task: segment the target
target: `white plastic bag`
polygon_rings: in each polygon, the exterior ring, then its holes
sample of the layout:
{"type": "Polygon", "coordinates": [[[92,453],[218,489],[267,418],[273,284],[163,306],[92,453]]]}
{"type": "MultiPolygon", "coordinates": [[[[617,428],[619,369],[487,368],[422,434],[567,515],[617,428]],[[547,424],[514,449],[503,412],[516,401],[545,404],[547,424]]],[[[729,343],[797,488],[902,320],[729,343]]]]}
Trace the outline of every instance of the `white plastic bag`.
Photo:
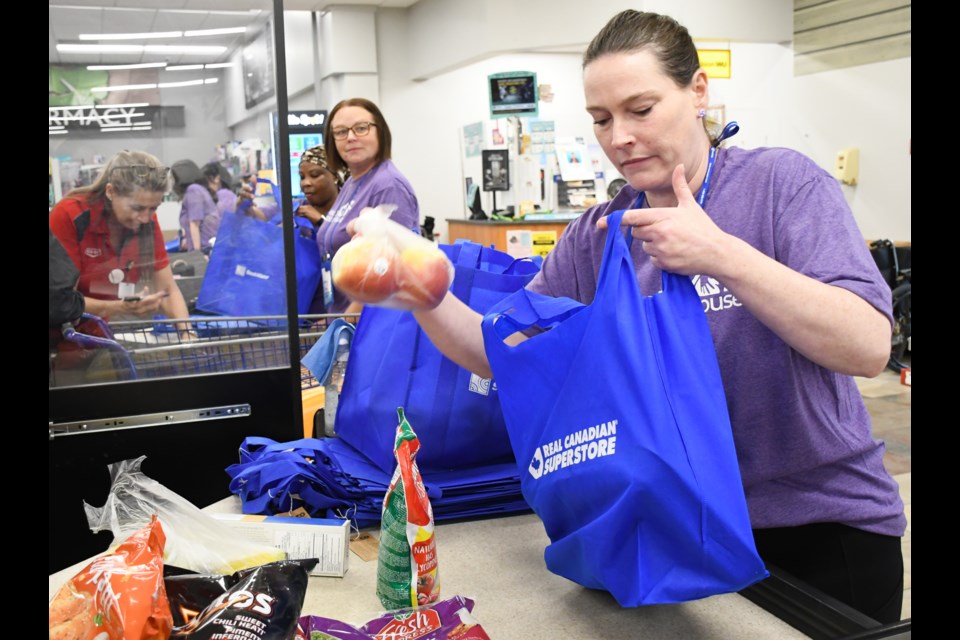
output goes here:
{"type": "Polygon", "coordinates": [[[274,547],[238,538],[236,533],[202,511],[187,500],[141,472],[140,468],[145,456],[108,465],[112,479],[111,490],[103,507],[97,508],[83,502],[90,529],[95,532],[110,530],[114,536],[112,548],[149,523],[154,513],[158,516],[167,539],[164,551],[164,563],[201,573],[230,574],[238,570],[286,558],[286,553],[274,547]]]}

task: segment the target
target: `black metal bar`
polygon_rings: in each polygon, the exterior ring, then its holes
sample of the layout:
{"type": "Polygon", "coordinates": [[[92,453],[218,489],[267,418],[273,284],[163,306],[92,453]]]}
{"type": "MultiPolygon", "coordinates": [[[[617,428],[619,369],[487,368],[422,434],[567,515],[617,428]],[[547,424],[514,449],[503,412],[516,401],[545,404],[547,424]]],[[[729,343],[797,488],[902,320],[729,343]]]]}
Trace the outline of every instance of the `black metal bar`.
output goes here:
{"type": "Polygon", "coordinates": [[[909,620],[886,626],[774,566],[766,564],[771,576],[739,592],[744,597],[815,640],[861,640],[892,637],[901,638],[897,634],[906,632],[909,639],[910,627],[909,620]]]}
{"type": "Polygon", "coordinates": [[[289,126],[287,122],[288,102],[286,74],[283,0],[273,0],[273,13],[276,103],[277,113],[276,140],[272,141],[275,149],[274,166],[281,195],[281,203],[284,237],[284,248],[289,345],[290,383],[293,412],[297,433],[303,433],[302,405],[300,371],[299,322],[295,251],[296,226],[294,222],[291,197],[292,191],[291,176],[287,160],[290,156],[289,141],[289,126]]]}

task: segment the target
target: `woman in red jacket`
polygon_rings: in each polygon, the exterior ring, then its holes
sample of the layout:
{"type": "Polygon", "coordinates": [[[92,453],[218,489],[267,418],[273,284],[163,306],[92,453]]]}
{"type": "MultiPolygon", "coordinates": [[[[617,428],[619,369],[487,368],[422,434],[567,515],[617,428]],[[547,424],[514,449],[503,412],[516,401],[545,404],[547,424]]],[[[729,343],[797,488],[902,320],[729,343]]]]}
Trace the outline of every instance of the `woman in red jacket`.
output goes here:
{"type": "Polygon", "coordinates": [[[147,318],[161,312],[171,319],[188,318],[187,305],[174,279],[156,213],[169,186],[169,170],[154,156],[145,152],[124,150],[112,157],[93,184],[71,190],[52,210],[49,217],[49,226],[80,271],[77,289],[84,295],[86,311],[106,319],[147,318]]]}

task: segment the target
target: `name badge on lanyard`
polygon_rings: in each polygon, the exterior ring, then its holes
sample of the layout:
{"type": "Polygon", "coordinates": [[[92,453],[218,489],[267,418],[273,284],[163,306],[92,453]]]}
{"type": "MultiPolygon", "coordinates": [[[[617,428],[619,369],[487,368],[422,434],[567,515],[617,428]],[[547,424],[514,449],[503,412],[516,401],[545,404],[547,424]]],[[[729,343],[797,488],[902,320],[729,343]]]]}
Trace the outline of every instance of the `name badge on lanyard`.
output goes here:
{"type": "Polygon", "coordinates": [[[118,299],[135,296],[135,283],[125,281],[127,273],[133,265],[131,260],[124,269],[119,268],[115,268],[110,271],[108,275],[108,281],[112,284],[118,285],[117,295],[118,299]]]}
{"type": "Polygon", "coordinates": [[[332,306],[334,299],[334,292],[332,280],[332,260],[330,254],[326,253],[322,262],[321,269],[321,283],[323,294],[324,307],[328,309],[332,306]]]}

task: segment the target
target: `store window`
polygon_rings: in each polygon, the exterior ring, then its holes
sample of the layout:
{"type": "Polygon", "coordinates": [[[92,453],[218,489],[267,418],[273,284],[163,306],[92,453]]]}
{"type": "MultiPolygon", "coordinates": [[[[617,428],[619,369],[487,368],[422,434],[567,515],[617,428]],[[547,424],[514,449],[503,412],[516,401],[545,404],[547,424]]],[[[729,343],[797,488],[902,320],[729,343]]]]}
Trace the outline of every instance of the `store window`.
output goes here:
{"type": "MultiPolygon", "coordinates": [[[[102,551],[109,541],[89,529],[83,504],[102,504],[109,481],[107,463],[145,456],[144,473],[196,505],[205,506],[229,494],[224,469],[237,461],[238,446],[250,435],[286,442],[303,436],[302,387],[316,384],[301,372],[299,358],[321,333],[320,320],[297,314],[297,305],[287,305],[287,286],[296,291],[293,263],[289,175],[274,172],[280,117],[286,110],[282,38],[283,0],[239,0],[228,7],[216,0],[192,0],[186,8],[146,8],[101,0],[72,0],[69,5],[50,3],[49,81],[50,226],[69,247],[65,257],[72,268],[110,260],[105,271],[88,270],[79,280],[90,301],[82,321],[55,322],[51,303],[49,413],[49,563],[51,573],[102,551]],[[189,196],[205,193],[206,183],[196,177],[208,164],[217,169],[221,185],[254,179],[258,205],[268,208],[270,197],[282,212],[271,236],[280,247],[270,267],[281,285],[271,294],[235,294],[234,300],[270,303],[266,308],[228,308],[217,295],[230,287],[209,277],[219,258],[226,255],[222,221],[241,214],[222,213],[216,233],[206,227],[197,247],[180,247],[180,213],[189,196]],[[137,305],[166,284],[154,275],[166,268],[187,310],[172,318],[166,305],[150,309],[137,305]],[[110,188],[99,191],[130,226],[115,229],[101,216],[108,205],[89,197],[102,174],[121,155],[127,164],[109,174],[110,188]],[[72,193],[84,202],[58,215],[57,205],[72,193]],[[175,170],[185,183],[200,185],[180,195],[172,175],[175,170]]],[[[265,239],[245,235],[239,235],[265,255],[265,239]]],[[[249,264],[244,273],[254,279],[268,268],[249,264]]]]}
{"type": "Polygon", "coordinates": [[[292,334],[305,351],[322,331],[323,318],[307,317],[309,300],[295,307],[302,315],[293,334],[288,321],[286,244],[292,236],[296,252],[316,251],[309,239],[284,233],[282,210],[291,180],[283,181],[277,165],[279,108],[277,85],[274,8],[282,2],[250,0],[225,10],[222,3],[191,2],[190,9],[118,6],[98,0],[78,0],[67,5],[50,3],[49,85],[50,226],[79,271],[78,287],[87,302],[83,318],[50,328],[50,388],[222,373],[263,368],[290,368],[292,334]]]}

